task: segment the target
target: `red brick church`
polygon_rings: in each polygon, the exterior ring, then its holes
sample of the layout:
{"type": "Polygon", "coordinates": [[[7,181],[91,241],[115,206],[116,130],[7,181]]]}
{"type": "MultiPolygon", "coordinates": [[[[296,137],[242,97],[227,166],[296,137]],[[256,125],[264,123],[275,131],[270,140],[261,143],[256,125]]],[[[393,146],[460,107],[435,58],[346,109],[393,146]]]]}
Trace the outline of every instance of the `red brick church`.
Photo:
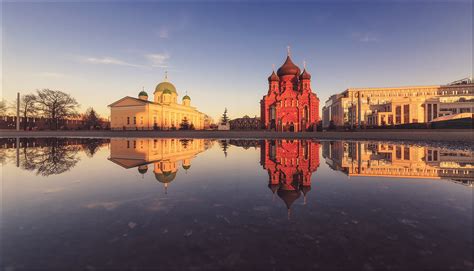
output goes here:
{"type": "Polygon", "coordinates": [[[283,65],[278,69],[277,73],[273,72],[268,78],[269,86],[268,93],[261,99],[261,118],[262,128],[271,130],[282,131],[301,131],[316,130],[316,126],[319,119],[319,99],[316,94],[311,91],[311,76],[305,68],[302,73],[298,66],[293,63],[290,56],[290,51],[283,65]]]}

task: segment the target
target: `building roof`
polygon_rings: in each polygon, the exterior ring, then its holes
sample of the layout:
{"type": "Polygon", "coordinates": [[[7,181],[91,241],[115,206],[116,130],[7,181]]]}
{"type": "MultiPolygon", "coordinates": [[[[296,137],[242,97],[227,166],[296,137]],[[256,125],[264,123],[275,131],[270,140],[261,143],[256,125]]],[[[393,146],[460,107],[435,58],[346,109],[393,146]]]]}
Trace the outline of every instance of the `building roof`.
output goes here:
{"type": "Polygon", "coordinates": [[[183,99],[191,100],[190,96],[186,95],[181,99],[185,100],[183,99]]]}
{"type": "Polygon", "coordinates": [[[300,68],[296,65],[293,62],[290,57],[288,55],[283,65],[278,69],[277,74],[280,77],[286,75],[299,75],[301,72],[300,68]]]}
{"type": "Polygon", "coordinates": [[[161,173],[155,173],[155,179],[162,183],[168,183],[172,182],[175,178],[176,176],[176,172],[165,172],[161,173]]]}
{"type": "Polygon", "coordinates": [[[310,76],[309,72],[305,71],[307,70],[305,68],[300,76],[300,79],[307,79],[307,80],[311,79],[311,74],[310,76]]]}
{"type": "Polygon", "coordinates": [[[155,91],[154,93],[159,92],[164,92],[165,90],[169,90],[171,92],[177,93],[175,86],[171,83],[167,81],[165,81],[160,83],[156,86],[155,91]]]}
{"type": "Polygon", "coordinates": [[[148,98],[148,96],[147,92],[143,91],[142,90],[139,94],[139,96],[147,96],[148,98]]]}
{"type": "Polygon", "coordinates": [[[279,81],[279,78],[275,72],[274,70],[271,75],[268,77],[268,81],[279,81]]]}

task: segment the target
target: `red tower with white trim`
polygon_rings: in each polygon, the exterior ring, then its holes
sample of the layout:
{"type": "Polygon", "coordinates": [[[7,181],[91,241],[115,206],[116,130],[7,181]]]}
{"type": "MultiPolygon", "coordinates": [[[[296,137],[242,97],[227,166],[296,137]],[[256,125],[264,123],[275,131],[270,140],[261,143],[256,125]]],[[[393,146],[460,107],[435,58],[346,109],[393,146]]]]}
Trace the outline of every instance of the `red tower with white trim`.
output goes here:
{"type": "Polygon", "coordinates": [[[302,73],[298,66],[294,64],[288,51],[288,55],[283,65],[278,69],[277,73],[273,72],[268,78],[269,86],[267,95],[263,96],[261,102],[261,122],[264,129],[280,131],[302,131],[315,130],[319,119],[319,99],[315,93],[311,90],[311,76],[305,68],[302,73]]]}

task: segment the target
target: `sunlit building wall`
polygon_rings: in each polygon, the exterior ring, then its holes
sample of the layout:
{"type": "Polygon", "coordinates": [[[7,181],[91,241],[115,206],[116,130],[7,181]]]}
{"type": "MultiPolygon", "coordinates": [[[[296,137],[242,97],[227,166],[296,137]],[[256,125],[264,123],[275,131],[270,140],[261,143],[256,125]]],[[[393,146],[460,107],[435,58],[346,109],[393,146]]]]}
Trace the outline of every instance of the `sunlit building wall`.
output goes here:
{"type": "Polygon", "coordinates": [[[471,79],[458,83],[439,86],[421,86],[405,87],[383,88],[350,88],[339,94],[331,96],[326,102],[322,110],[323,120],[323,127],[328,128],[331,124],[336,127],[348,127],[398,125],[412,123],[426,123],[434,121],[440,117],[460,115],[472,117],[474,105],[474,85],[471,79]]]}
{"type": "Polygon", "coordinates": [[[195,129],[200,130],[210,125],[206,122],[205,115],[198,111],[195,107],[191,106],[191,99],[187,94],[183,97],[181,103],[178,103],[178,94],[174,85],[165,78],[165,81],[158,84],[155,89],[154,94],[153,101],[149,100],[148,94],[144,91],[139,92],[138,98],[127,96],[109,105],[111,112],[110,124],[112,129],[117,130],[128,130],[179,129],[185,118],[189,126],[191,126],[195,129]]]}

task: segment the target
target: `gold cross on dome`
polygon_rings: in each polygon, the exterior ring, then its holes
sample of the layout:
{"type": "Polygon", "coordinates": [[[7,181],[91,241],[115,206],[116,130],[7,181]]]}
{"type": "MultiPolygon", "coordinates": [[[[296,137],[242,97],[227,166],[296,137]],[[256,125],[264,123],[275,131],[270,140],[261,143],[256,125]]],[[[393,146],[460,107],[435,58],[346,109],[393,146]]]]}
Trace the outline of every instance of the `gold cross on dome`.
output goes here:
{"type": "Polygon", "coordinates": [[[290,47],[288,44],[287,49],[287,55],[290,56],[291,54],[290,47]]]}

